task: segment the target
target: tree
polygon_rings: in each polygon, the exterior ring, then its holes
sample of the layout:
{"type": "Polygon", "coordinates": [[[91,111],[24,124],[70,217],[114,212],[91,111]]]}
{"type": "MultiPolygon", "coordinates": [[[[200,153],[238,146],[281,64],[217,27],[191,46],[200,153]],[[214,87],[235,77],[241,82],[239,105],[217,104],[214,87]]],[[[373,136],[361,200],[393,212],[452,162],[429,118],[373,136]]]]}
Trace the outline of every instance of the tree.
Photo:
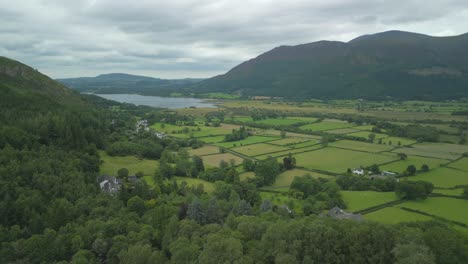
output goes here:
{"type": "Polygon", "coordinates": [[[138,196],[134,196],[128,200],[127,203],[127,208],[131,211],[136,213],[141,216],[145,211],[145,204],[143,200],[138,196]]]}
{"type": "Polygon", "coordinates": [[[273,205],[271,201],[267,199],[265,200],[263,200],[263,201],[259,208],[261,212],[266,212],[272,209],[273,205]]]}
{"type": "Polygon", "coordinates": [[[409,165],[406,170],[407,171],[409,175],[415,175],[417,171],[416,167],[413,165],[409,165]]]}
{"type": "Polygon", "coordinates": [[[395,264],[436,264],[435,257],[427,246],[418,244],[412,242],[407,244],[397,244],[395,248],[391,251],[395,256],[395,264]]]}
{"type": "Polygon", "coordinates": [[[199,257],[199,262],[202,263],[212,264],[223,263],[240,263],[239,261],[243,256],[243,249],[242,244],[240,240],[231,236],[228,236],[220,234],[212,234],[208,235],[207,240],[199,257]]]}
{"type": "Polygon", "coordinates": [[[427,164],[423,164],[421,167],[421,171],[424,172],[430,171],[429,170],[429,166],[427,164]]]}
{"type": "Polygon", "coordinates": [[[195,155],[193,156],[192,157],[192,161],[195,166],[196,170],[199,172],[203,172],[205,169],[203,160],[199,156],[195,155]]]}
{"type": "Polygon", "coordinates": [[[407,158],[407,154],[405,153],[398,153],[397,155],[400,159],[401,160],[406,160],[407,158]]]}
{"type": "Polygon", "coordinates": [[[375,133],[370,133],[368,136],[370,142],[373,143],[375,139],[376,135],[375,133]]]}
{"type": "Polygon", "coordinates": [[[283,158],[283,165],[286,170],[290,170],[294,168],[296,164],[296,160],[295,159],[290,152],[287,157],[283,158]]]}
{"type": "Polygon", "coordinates": [[[421,181],[401,181],[397,184],[395,192],[400,198],[409,199],[407,200],[426,199],[428,195],[428,194],[432,193],[433,188],[433,184],[429,182],[421,181]]]}
{"type": "Polygon", "coordinates": [[[379,166],[375,164],[371,166],[370,165],[369,169],[371,173],[375,174],[379,174],[381,172],[379,166]]]}
{"type": "Polygon", "coordinates": [[[169,179],[173,177],[174,171],[171,165],[166,162],[163,160],[161,160],[159,165],[157,169],[155,174],[156,178],[167,179],[169,179]]]}
{"type": "Polygon", "coordinates": [[[129,170],[126,168],[122,168],[118,170],[117,173],[117,177],[121,179],[127,179],[127,178],[129,174],[129,170]]]}
{"type": "Polygon", "coordinates": [[[286,138],[286,131],[285,130],[281,130],[280,134],[281,136],[281,138],[286,138]]]}
{"type": "Polygon", "coordinates": [[[279,165],[276,160],[276,159],[270,156],[266,159],[262,161],[258,162],[258,163],[255,169],[255,174],[256,178],[258,178],[263,185],[269,185],[274,183],[276,179],[276,178],[280,173],[280,169],[279,165]]]}
{"type": "Polygon", "coordinates": [[[249,159],[244,159],[242,165],[245,171],[254,171],[255,169],[255,164],[253,160],[249,159]]]}
{"type": "Polygon", "coordinates": [[[196,199],[190,203],[188,207],[187,214],[188,219],[191,219],[201,224],[205,223],[206,218],[205,213],[202,206],[201,202],[197,199],[196,199]]]}

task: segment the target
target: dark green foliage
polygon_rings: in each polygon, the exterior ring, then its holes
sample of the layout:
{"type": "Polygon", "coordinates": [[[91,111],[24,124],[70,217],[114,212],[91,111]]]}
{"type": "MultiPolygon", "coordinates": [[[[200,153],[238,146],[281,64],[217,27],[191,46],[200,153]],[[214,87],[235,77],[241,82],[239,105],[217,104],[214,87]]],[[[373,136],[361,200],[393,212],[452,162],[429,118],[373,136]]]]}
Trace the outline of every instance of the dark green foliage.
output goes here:
{"type": "Polygon", "coordinates": [[[417,171],[416,167],[413,165],[409,165],[406,170],[409,175],[415,175],[417,171]]]}
{"type": "Polygon", "coordinates": [[[433,184],[429,182],[421,181],[400,181],[397,185],[395,191],[398,196],[405,199],[411,200],[422,199],[426,199],[429,194],[432,193],[433,188],[433,184]]]}
{"type": "Polygon", "coordinates": [[[370,190],[383,192],[394,191],[396,186],[396,180],[392,177],[370,179],[370,178],[358,176],[337,176],[336,183],[344,190],[361,191],[370,190]]]}
{"type": "Polygon", "coordinates": [[[258,162],[255,169],[255,176],[262,185],[270,185],[274,183],[276,179],[276,178],[280,173],[280,166],[276,160],[276,159],[272,157],[268,157],[267,159],[258,162]]]}
{"type": "Polygon", "coordinates": [[[226,135],[224,140],[225,142],[238,141],[246,138],[250,135],[249,131],[246,130],[244,126],[242,126],[237,130],[238,129],[233,129],[231,134],[226,135]]]}
{"type": "Polygon", "coordinates": [[[296,160],[290,153],[287,157],[283,158],[283,166],[286,170],[290,170],[294,168],[296,165],[296,160]]]}
{"type": "Polygon", "coordinates": [[[359,37],[347,43],[332,41],[322,41],[294,46],[281,46],[262,54],[256,58],[238,65],[225,74],[211,78],[194,85],[192,92],[218,92],[233,93],[241,90],[244,96],[260,95],[271,96],[280,96],[299,99],[310,98],[352,98],[381,99],[389,97],[401,99],[456,99],[468,96],[467,84],[468,78],[464,73],[468,71],[467,56],[464,50],[468,43],[467,35],[441,38],[406,32],[392,31],[359,37]]]}

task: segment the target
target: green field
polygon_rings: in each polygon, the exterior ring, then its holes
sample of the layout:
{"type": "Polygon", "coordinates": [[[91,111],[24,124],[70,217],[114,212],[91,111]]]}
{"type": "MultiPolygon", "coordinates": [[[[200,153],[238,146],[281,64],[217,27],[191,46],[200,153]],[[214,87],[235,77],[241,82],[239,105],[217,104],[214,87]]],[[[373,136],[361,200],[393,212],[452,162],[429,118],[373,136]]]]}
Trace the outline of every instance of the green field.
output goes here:
{"type": "Polygon", "coordinates": [[[254,121],[251,117],[235,117],[234,119],[235,121],[244,122],[252,122],[260,124],[271,125],[275,126],[277,125],[288,126],[299,123],[308,122],[312,122],[313,120],[308,121],[300,119],[296,119],[292,117],[288,118],[269,118],[265,119],[257,120],[254,121]]]}
{"type": "Polygon", "coordinates": [[[368,131],[370,132],[364,131],[360,131],[362,132],[359,132],[348,134],[350,136],[358,137],[366,139],[368,139],[370,134],[375,134],[375,140],[373,141],[377,142],[379,140],[377,139],[383,138],[381,139],[388,137],[388,135],[380,133],[375,133],[368,131]]]}
{"type": "Polygon", "coordinates": [[[223,135],[219,136],[213,136],[203,137],[199,137],[198,139],[204,142],[209,144],[212,143],[216,143],[223,142],[225,138],[225,136],[223,135]]]}
{"type": "Polygon", "coordinates": [[[464,191],[464,189],[460,188],[456,189],[435,189],[434,188],[433,193],[449,195],[456,196],[462,196],[464,191]]]}
{"type": "Polygon", "coordinates": [[[352,212],[372,207],[393,201],[398,199],[394,192],[385,192],[363,191],[341,191],[342,196],[347,206],[346,210],[352,212]]]}
{"type": "Polygon", "coordinates": [[[349,168],[358,168],[361,166],[369,166],[373,164],[379,164],[389,162],[397,159],[398,158],[384,155],[341,149],[330,147],[328,147],[323,149],[294,155],[298,166],[302,166],[311,169],[315,169],[337,173],[344,173],[349,168]]]}
{"type": "Polygon", "coordinates": [[[305,142],[310,140],[306,138],[290,137],[288,138],[286,138],[269,142],[270,144],[281,145],[279,146],[291,145],[300,143],[305,142]]]}
{"type": "Polygon", "coordinates": [[[449,160],[445,160],[425,157],[415,156],[409,156],[408,158],[404,160],[400,160],[387,164],[381,166],[380,168],[381,170],[390,171],[394,172],[401,173],[405,171],[409,165],[413,165],[419,170],[423,164],[424,164],[428,165],[430,170],[438,168],[443,164],[450,162],[449,160]]]}
{"type": "Polygon", "coordinates": [[[339,129],[327,130],[327,133],[338,134],[346,134],[358,132],[361,130],[355,129],[354,127],[352,128],[343,128],[339,129]]]}
{"type": "Polygon", "coordinates": [[[297,213],[303,212],[302,211],[302,206],[303,208],[302,201],[300,200],[288,197],[286,194],[267,192],[260,192],[260,197],[261,195],[262,200],[269,200],[275,205],[279,206],[286,205],[289,207],[290,203],[291,200],[293,204],[293,208],[289,208],[297,213]]]}
{"type": "Polygon", "coordinates": [[[332,176],[327,175],[314,172],[311,172],[306,170],[296,169],[291,169],[293,170],[288,170],[284,172],[277,176],[275,183],[269,188],[273,189],[283,187],[289,187],[292,182],[294,178],[294,177],[299,176],[309,175],[315,178],[332,178],[332,176]]]}
{"type": "Polygon", "coordinates": [[[232,160],[234,160],[236,165],[237,165],[241,164],[243,160],[241,157],[234,155],[230,153],[219,153],[221,154],[208,155],[202,156],[202,157],[204,164],[213,167],[218,167],[221,161],[222,160],[223,160],[229,163],[232,160]]]}
{"type": "Polygon", "coordinates": [[[196,126],[178,126],[169,124],[157,123],[150,126],[153,129],[158,131],[163,132],[172,136],[180,138],[188,138],[191,134],[195,137],[205,137],[219,135],[224,135],[232,133],[232,128],[239,127],[232,125],[225,125],[218,127],[196,126]],[[186,129],[187,133],[183,133],[183,129],[186,129]]]}
{"type": "Polygon", "coordinates": [[[429,216],[422,215],[417,213],[410,212],[396,207],[386,207],[386,208],[376,211],[364,215],[364,218],[368,220],[379,222],[387,224],[396,224],[404,222],[427,221],[433,220],[433,218],[429,216]]]}
{"type": "Polygon", "coordinates": [[[402,148],[403,152],[410,154],[446,159],[456,159],[460,157],[463,153],[468,152],[468,146],[466,145],[451,144],[445,143],[419,143],[412,146],[414,148],[402,148]]]}
{"type": "Polygon", "coordinates": [[[265,136],[250,136],[243,140],[230,142],[225,142],[215,143],[215,145],[222,147],[229,148],[252,144],[260,143],[265,142],[271,141],[279,139],[279,137],[265,136]]]}
{"type": "Polygon", "coordinates": [[[184,181],[186,182],[188,186],[192,187],[193,186],[198,186],[199,184],[203,184],[204,186],[204,191],[208,193],[209,193],[213,192],[215,188],[213,183],[200,179],[195,178],[181,177],[175,177],[176,180],[179,185],[184,181]]]}
{"type": "Polygon", "coordinates": [[[461,170],[466,171],[468,172],[468,158],[465,157],[452,163],[447,166],[449,167],[461,170]]]}
{"type": "Polygon", "coordinates": [[[122,168],[127,168],[129,171],[129,175],[134,175],[140,171],[145,175],[153,175],[157,167],[158,160],[140,159],[134,156],[108,156],[105,152],[101,151],[99,153],[100,157],[103,162],[100,168],[100,173],[103,174],[113,175],[117,175],[117,171],[122,168]]]}
{"type": "Polygon", "coordinates": [[[426,173],[420,173],[415,176],[408,177],[409,180],[415,181],[419,180],[428,181],[434,184],[435,187],[449,188],[462,185],[468,185],[468,172],[465,172],[458,170],[442,167],[430,171],[426,173]]]}
{"type": "Polygon", "coordinates": [[[289,153],[293,154],[311,151],[321,148],[322,148],[322,146],[318,144],[307,147],[291,149],[285,151],[268,154],[263,155],[255,156],[255,159],[262,160],[268,157],[269,156],[276,157],[280,157],[282,158],[288,155],[289,155],[289,153]]]}
{"type": "Polygon", "coordinates": [[[288,147],[294,148],[298,148],[309,147],[315,145],[317,145],[319,143],[319,139],[308,139],[310,140],[301,143],[295,144],[288,147]]]}
{"type": "Polygon", "coordinates": [[[255,178],[255,173],[253,172],[244,172],[240,174],[239,173],[239,177],[241,181],[247,180],[249,178],[255,178]]]}
{"type": "Polygon", "coordinates": [[[290,149],[286,147],[269,144],[263,143],[257,143],[259,144],[254,144],[243,146],[232,148],[231,149],[231,150],[242,154],[250,157],[255,156],[261,155],[267,153],[277,152],[284,151],[290,149]]]}
{"type": "Polygon", "coordinates": [[[425,200],[417,201],[408,201],[398,205],[398,207],[404,207],[420,211],[446,219],[455,221],[463,223],[468,225],[468,200],[459,199],[443,197],[430,197],[425,200]]]}
{"type": "Polygon", "coordinates": [[[188,151],[190,155],[196,155],[201,156],[211,154],[215,154],[220,152],[219,147],[210,145],[204,145],[203,147],[195,149],[189,149],[188,151]]]}
{"type": "Polygon", "coordinates": [[[391,146],[395,146],[393,147],[399,146],[399,142],[400,144],[400,146],[405,146],[410,145],[416,143],[416,141],[414,140],[409,139],[400,137],[395,137],[389,136],[391,137],[382,138],[382,143],[385,144],[390,145],[390,141],[391,142],[391,146]]]}
{"type": "Polygon", "coordinates": [[[355,150],[370,152],[376,153],[377,152],[388,151],[392,149],[392,147],[385,145],[379,144],[375,144],[363,142],[347,140],[339,140],[341,141],[337,141],[330,143],[329,142],[329,146],[348,149],[355,150]]]}
{"type": "Polygon", "coordinates": [[[372,131],[372,129],[376,126],[372,125],[363,125],[359,126],[353,127],[353,129],[360,130],[368,131],[372,131]]]}
{"type": "Polygon", "coordinates": [[[310,124],[309,124],[299,127],[303,130],[322,131],[332,130],[337,129],[346,128],[354,126],[353,124],[340,122],[328,121],[322,121],[322,122],[310,124]]]}

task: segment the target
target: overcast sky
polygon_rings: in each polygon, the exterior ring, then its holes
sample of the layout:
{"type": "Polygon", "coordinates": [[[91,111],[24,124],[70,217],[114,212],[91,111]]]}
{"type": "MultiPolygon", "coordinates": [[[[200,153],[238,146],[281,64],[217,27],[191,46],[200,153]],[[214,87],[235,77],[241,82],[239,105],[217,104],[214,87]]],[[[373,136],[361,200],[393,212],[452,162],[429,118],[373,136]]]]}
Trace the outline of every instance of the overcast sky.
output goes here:
{"type": "Polygon", "coordinates": [[[360,35],[395,29],[440,36],[463,34],[468,31],[468,0],[272,0],[127,0],[36,0],[0,0],[0,55],[12,58],[27,64],[54,78],[85,76],[95,76],[102,73],[121,72],[164,78],[209,77],[223,73],[242,62],[280,45],[293,45],[312,42],[325,39],[347,41],[360,35]]]}

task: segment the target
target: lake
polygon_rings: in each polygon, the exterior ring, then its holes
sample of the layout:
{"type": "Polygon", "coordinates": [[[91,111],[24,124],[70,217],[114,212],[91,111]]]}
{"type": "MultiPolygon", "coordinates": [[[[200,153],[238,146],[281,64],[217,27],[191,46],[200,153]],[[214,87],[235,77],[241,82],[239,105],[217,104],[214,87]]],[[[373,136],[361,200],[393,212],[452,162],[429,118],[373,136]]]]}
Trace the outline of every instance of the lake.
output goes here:
{"type": "Polygon", "coordinates": [[[107,99],[112,100],[123,103],[129,103],[137,105],[142,105],[154,107],[165,108],[170,108],[172,109],[193,107],[202,108],[214,108],[217,106],[215,104],[202,99],[192,98],[168,97],[150,96],[146,96],[134,94],[94,94],[107,99]]]}

